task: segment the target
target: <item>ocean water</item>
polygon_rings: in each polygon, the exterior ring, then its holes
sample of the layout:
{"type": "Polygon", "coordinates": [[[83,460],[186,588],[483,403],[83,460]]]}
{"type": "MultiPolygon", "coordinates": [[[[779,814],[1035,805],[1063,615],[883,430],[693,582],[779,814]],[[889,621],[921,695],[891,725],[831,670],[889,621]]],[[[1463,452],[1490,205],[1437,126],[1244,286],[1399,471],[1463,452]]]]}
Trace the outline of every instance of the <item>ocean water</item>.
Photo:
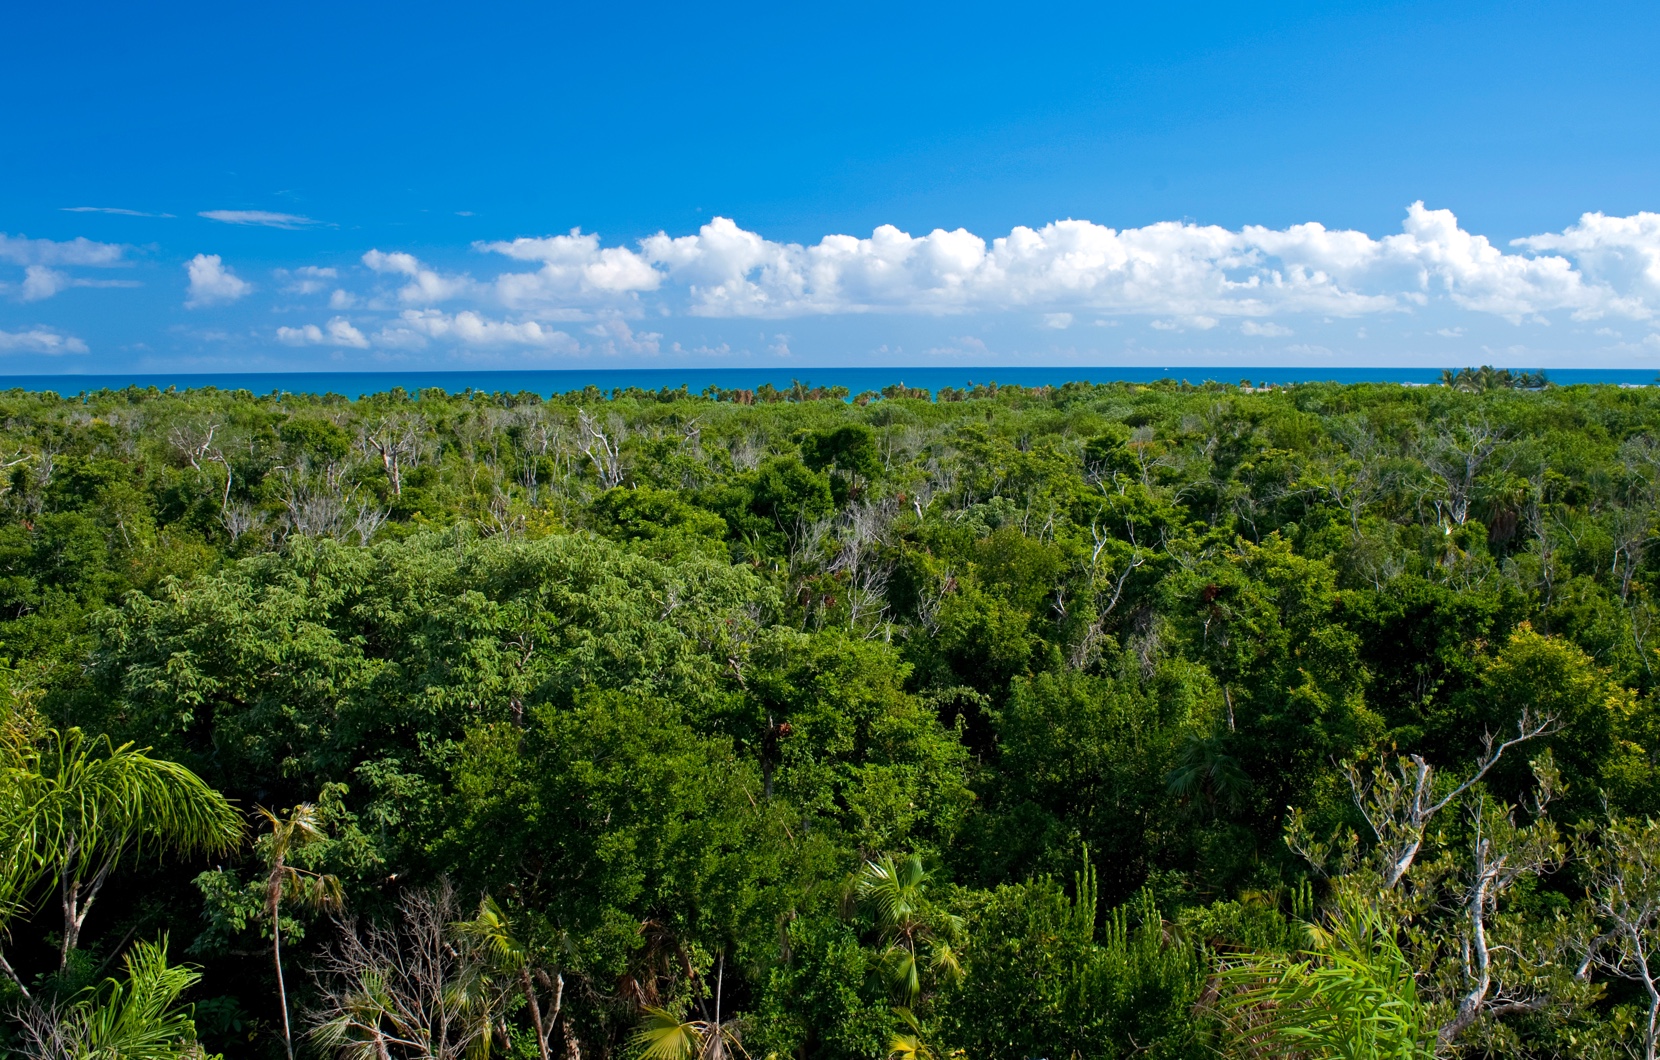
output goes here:
{"type": "MultiPolygon", "coordinates": [[[[352,398],[401,387],[410,392],[437,387],[447,391],[532,392],[545,396],[596,387],[607,392],[620,388],[676,389],[684,385],[694,394],[708,387],[753,389],[767,383],[784,390],[797,380],[812,386],[845,386],[852,395],[900,383],[930,390],[992,383],[1027,386],[1058,385],[1068,382],[1151,382],[1163,379],[1236,383],[1247,380],[1257,385],[1309,382],[1428,384],[1439,381],[1439,368],[1182,367],[975,367],[969,368],[929,367],[820,367],[588,369],[521,371],[429,371],[226,373],[140,372],[109,374],[0,376],[0,388],[69,395],[128,387],[245,389],[257,393],[333,393],[352,398]]],[[[1587,384],[1653,385],[1658,381],[1654,369],[1560,369],[1545,372],[1558,385],[1587,384]]]]}

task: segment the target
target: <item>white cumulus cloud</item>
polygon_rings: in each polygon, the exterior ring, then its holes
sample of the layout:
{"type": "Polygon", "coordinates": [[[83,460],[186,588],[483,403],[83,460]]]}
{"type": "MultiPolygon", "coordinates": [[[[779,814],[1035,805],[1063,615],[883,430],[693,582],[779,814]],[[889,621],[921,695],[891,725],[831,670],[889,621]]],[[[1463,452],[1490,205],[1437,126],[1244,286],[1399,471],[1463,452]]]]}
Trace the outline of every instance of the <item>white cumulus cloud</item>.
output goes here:
{"type": "Polygon", "coordinates": [[[21,288],[21,297],[23,301],[35,301],[49,298],[70,286],[72,282],[71,278],[67,273],[41,265],[30,265],[25,268],[25,278],[21,288]]]}
{"type": "MultiPolygon", "coordinates": [[[[886,224],[863,236],[831,233],[813,242],[775,241],[721,216],[682,236],[659,233],[626,245],[611,245],[585,231],[471,243],[490,265],[434,263],[402,249],[369,249],[360,262],[378,278],[354,294],[347,271],[308,266],[277,270],[275,288],[289,294],[324,294],[334,312],[352,311],[371,346],[416,346],[428,343],[564,348],[575,341],[560,326],[599,327],[620,350],[635,340],[613,336],[614,321],[660,315],[755,319],[886,313],[936,316],[1013,311],[1049,329],[1134,318],[1157,330],[1188,334],[1222,327],[1239,337],[1285,338],[1304,320],[1347,320],[1358,336],[1378,314],[1422,314],[1421,332],[1454,336],[1477,315],[1521,324],[1548,323],[1558,315],[1660,322],[1660,214],[1585,215],[1565,230],[1502,243],[1463,229],[1454,213],[1418,202],[1407,206],[1399,231],[1378,235],[1312,223],[1234,228],[1171,221],[1121,229],[1073,218],[986,237],[958,227],[915,235],[886,224]]],[[[121,256],[120,246],[11,239],[0,243],[0,259],[62,272],[61,257],[121,256]]],[[[252,290],[214,256],[192,262],[192,306],[234,300],[252,290]]],[[[31,291],[62,290],[63,276],[44,270],[29,280],[31,291]]],[[[312,342],[302,326],[291,341],[312,342]]]]}
{"type": "Polygon", "coordinates": [[[81,237],[71,240],[32,239],[0,233],[0,262],[23,266],[24,274],[20,285],[0,281],[0,291],[16,289],[18,298],[26,303],[51,297],[71,287],[121,287],[140,286],[136,281],[96,280],[76,276],[63,270],[67,267],[109,268],[128,265],[125,255],[129,248],[124,245],[95,242],[81,237]]]}
{"type": "Polygon", "coordinates": [[[463,311],[452,315],[433,309],[403,311],[396,322],[382,329],[375,339],[377,345],[405,347],[425,345],[428,340],[442,340],[476,347],[519,346],[563,350],[575,349],[577,345],[568,333],[548,327],[534,320],[515,322],[489,319],[471,311],[463,311]]]}
{"type": "Polygon", "coordinates": [[[88,346],[78,337],[63,335],[50,328],[36,327],[25,331],[15,332],[0,330],[0,353],[35,353],[53,355],[68,353],[88,353],[88,346]]]}
{"type": "Polygon", "coordinates": [[[1646,320],[1660,309],[1660,214],[1615,218],[1589,214],[1563,233],[1518,240],[1510,251],[1461,228],[1452,211],[1428,209],[1422,202],[1409,206],[1400,232],[1381,237],[1309,223],[1277,229],[1249,225],[1238,230],[1170,221],[1122,230],[1080,220],[1062,220],[989,240],[960,228],[914,236],[888,224],[866,238],[831,234],[812,244],[771,241],[720,216],[684,237],[658,233],[631,247],[604,247],[596,236],[575,230],[567,235],[475,244],[475,249],[542,264],[537,272],[504,272],[489,285],[439,275],[405,255],[375,253],[410,277],[431,276],[401,292],[409,302],[468,294],[512,307],[590,304],[597,296],[681,295],[692,314],[721,317],[775,317],[873,312],[948,313],[1026,308],[1154,316],[1199,328],[1201,318],[1260,318],[1301,313],[1340,317],[1407,311],[1436,302],[1517,322],[1564,309],[1582,318],[1611,314],[1646,320]]]}
{"type": "Polygon", "coordinates": [[[425,266],[412,255],[404,252],[386,253],[373,248],[362,256],[363,263],[376,273],[407,276],[411,281],[399,290],[398,297],[404,303],[429,305],[473,293],[478,285],[468,276],[445,276],[425,266]]]}
{"type": "Polygon", "coordinates": [[[279,327],[276,332],[278,341],[290,345],[324,345],[346,348],[365,349],[369,344],[367,338],[344,317],[334,317],[326,325],[306,324],[299,328],[279,327]]]}
{"type": "Polygon", "coordinates": [[[540,262],[543,268],[533,273],[505,273],[495,283],[501,303],[513,307],[558,303],[595,294],[616,295],[656,290],[664,277],[641,255],[624,247],[601,248],[597,235],[574,229],[567,235],[475,244],[476,249],[502,254],[515,260],[540,262]]]}
{"type": "Polygon", "coordinates": [[[1627,217],[1609,217],[1600,213],[1588,213],[1561,233],[1538,235],[1512,241],[1514,245],[1538,252],[1555,252],[1570,256],[1589,283],[1611,293],[1608,305],[1592,307],[1581,316],[1590,316],[1603,311],[1640,319],[1651,319],[1660,305],[1660,213],[1644,212],[1627,217]]]}
{"type": "Polygon", "coordinates": [[[197,254],[186,266],[189,279],[186,307],[193,308],[235,301],[249,294],[253,289],[252,285],[235,275],[231,269],[224,265],[219,255],[197,254]]]}

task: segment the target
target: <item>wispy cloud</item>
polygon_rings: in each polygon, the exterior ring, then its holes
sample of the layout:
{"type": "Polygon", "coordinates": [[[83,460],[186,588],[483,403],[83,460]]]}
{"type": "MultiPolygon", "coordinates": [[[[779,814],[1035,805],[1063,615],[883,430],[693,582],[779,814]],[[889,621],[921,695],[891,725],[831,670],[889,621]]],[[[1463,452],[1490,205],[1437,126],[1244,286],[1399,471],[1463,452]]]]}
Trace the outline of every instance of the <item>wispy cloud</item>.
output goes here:
{"type": "Polygon", "coordinates": [[[174,214],[168,213],[139,211],[125,208],[86,206],[60,208],[65,212],[88,213],[98,213],[146,218],[175,218],[174,214]]]}
{"type": "Polygon", "coordinates": [[[253,286],[236,275],[229,267],[225,266],[219,255],[197,254],[186,266],[189,279],[188,296],[185,304],[188,309],[236,301],[253,292],[253,286]]]}
{"type": "Polygon", "coordinates": [[[122,280],[99,280],[73,276],[60,270],[41,265],[26,266],[24,281],[19,287],[19,296],[22,301],[29,302],[44,300],[70,288],[111,288],[118,287],[129,288],[143,286],[138,281],[122,280]]]}
{"type": "Polygon", "coordinates": [[[323,225],[327,223],[298,215],[260,210],[211,210],[199,212],[199,217],[234,225],[267,227],[290,230],[323,225]]]}
{"type": "Polygon", "coordinates": [[[25,236],[11,236],[0,231],[0,262],[9,262],[17,265],[76,266],[110,267],[125,264],[123,256],[127,249],[126,245],[97,242],[81,237],[66,241],[56,241],[48,239],[31,239],[25,236]]]}
{"type": "Polygon", "coordinates": [[[0,330],[0,353],[32,353],[54,355],[70,353],[80,354],[89,352],[86,343],[77,337],[64,335],[50,328],[35,327],[28,330],[15,332],[0,330]]]}
{"type": "Polygon", "coordinates": [[[278,280],[283,282],[282,290],[286,293],[304,295],[317,293],[329,286],[331,282],[338,278],[338,270],[332,267],[302,266],[292,270],[280,268],[273,270],[273,274],[278,280]]]}

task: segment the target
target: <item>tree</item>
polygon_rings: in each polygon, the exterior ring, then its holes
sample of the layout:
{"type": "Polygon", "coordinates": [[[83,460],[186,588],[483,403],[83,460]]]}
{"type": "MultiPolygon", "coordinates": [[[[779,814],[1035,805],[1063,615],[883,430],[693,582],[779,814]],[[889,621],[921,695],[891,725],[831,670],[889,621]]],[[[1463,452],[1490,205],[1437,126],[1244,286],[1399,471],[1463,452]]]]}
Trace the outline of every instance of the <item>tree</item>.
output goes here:
{"type": "Polygon", "coordinates": [[[567,1022],[561,1022],[565,984],[563,975],[558,973],[551,975],[543,968],[534,965],[530,948],[514,934],[510,919],[493,898],[487,895],[481,901],[477,914],[473,919],[456,923],[453,927],[458,936],[476,945],[481,958],[491,964],[495,971],[516,981],[530,1012],[540,1060],[550,1060],[552,1036],[556,1027],[564,1027],[566,1048],[572,1060],[580,1060],[580,1048],[567,1022]],[[548,991],[548,1008],[543,1007],[542,990],[548,991]]]}
{"type": "Polygon", "coordinates": [[[1250,780],[1234,758],[1227,753],[1225,739],[1218,734],[1208,737],[1192,735],[1183,744],[1178,753],[1175,767],[1166,777],[1167,790],[1185,801],[1198,799],[1210,807],[1222,806],[1237,813],[1243,806],[1250,787],[1250,780]]]}
{"type": "Polygon", "coordinates": [[[280,816],[260,806],[257,811],[269,824],[269,831],[260,843],[266,861],[265,910],[271,929],[274,965],[277,979],[285,1045],[289,1060],[293,1060],[294,1053],[281,950],[281,906],[285,900],[318,909],[338,908],[342,901],[340,882],[335,876],[315,872],[289,863],[291,855],[325,838],[316,807],[309,803],[301,803],[280,816]]]}
{"type": "Polygon", "coordinates": [[[476,939],[457,934],[451,927],[458,919],[452,888],[445,883],[433,889],[406,893],[398,904],[396,921],[360,925],[354,921],[338,921],[338,941],[322,956],[319,983],[321,1002],[308,1016],[312,1041],[346,1060],[460,1060],[464,1057],[487,1056],[497,1038],[496,1029],[504,994],[499,983],[490,975],[476,939]]]}
{"type": "Polygon", "coordinates": [[[724,955],[717,976],[714,1015],[712,1019],[683,1019],[665,1008],[644,1005],[642,1021],[632,1040],[641,1060],[727,1060],[734,1052],[747,1056],[742,1047],[742,1020],[723,1019],[722,1002],[724,975],[724,955]]]}
{"type": "Polygon", "coordinates": [[[1588,903],[1601,933],[1590,943],[1583,971],[1595,968],[1638,985],[1643,992],[1646,1011],[1642,1026],[1644,1060],[1655,1060],[1660,1043],[1660,825],[1651,819],[1637,820],[1612,817],[1596,830],[1586,828],[1579,837],[1579,849],[1590,875],[1588,903]]]}
{"type": "Polygon", "coordinates": [[[1334,844],[1312,841],[1301,813],[1293,812],[1286,841],[1322,873],[1332,868],[1334,845],[1340,846],[1338,889],[1352,900],[1375,903],[1402,921],[1415,970],[1433,994],[1439,1016],[1438,1039],[1446,1047],[1483,1020],[1543,1009],[1564,986],[1558,968],[1559,945],[1550,930],[1514,917],[1498,918],[1500,900],[1521,881],[1558,868],[1565,858],[1564,845],[1545,810],[1561,782],[1548,750],[1531,763],[1536,783],[1526,823],[1518,823],[1516,808],[1493,799],[1479,783],[1490,774],[1508,748],[1554,730],[1554,721],[1522,712],[1515,737],[1497,745],[1489,734],[1477,770],[1462,783],[1436,783],[1436,772],[1421,756],[1401,757],[1366,774],[1352,764],[1347,769],[1355,806],[1372,832],[1373,845],[1363,853],[1359,836],[1350,833],[1334,844]],[[1431,830],[1430,823],[1455,804],[1463,811],[1461,822],[1431,830]],[[1435,857],[1425,857],[1426,843],[1435,847],[1435,857]]]}
{"type": "Polygon", "coordinates": [[[930,877],[919,856],[913,854],[897,862],[890,855],[865,863],[857,883],[858,896],[874,910],[883,947],[878,963],[893,995],[903,1009],[911,1009],[923,998],[924,972],[952,982],[961,978],[962,968],[953,939],[961,930],[961,919],[934,909],[925,892],[930,877]]]}
{"type": "Polygon", "coordinates": [[[241,821],[228,801],[181,764],[151,757],[127,743],[115,747],[107,737],[89,738],[79,729],[47,730],[39,741],[17,752],[3,809],[4,845],[13,852],[2,898],[18,909],[28,904],[37,884],[54,875],[59,885],[63,923],[58,967],[65,968],[78,943],[85,921],[113,869],[125,858],[152,852],[188,856],[229,850],[242,833],[241,821]]]}

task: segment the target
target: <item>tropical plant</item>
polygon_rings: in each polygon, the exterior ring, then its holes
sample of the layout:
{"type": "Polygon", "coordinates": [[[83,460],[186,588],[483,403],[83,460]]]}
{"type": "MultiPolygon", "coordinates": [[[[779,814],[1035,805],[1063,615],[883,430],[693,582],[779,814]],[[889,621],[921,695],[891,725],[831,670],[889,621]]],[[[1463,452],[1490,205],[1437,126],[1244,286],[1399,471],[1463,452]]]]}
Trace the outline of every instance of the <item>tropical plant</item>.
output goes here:
{"type": "Polygon", "coordinates": [[[631,1039],[640,1060],[729,1060],[734,1054],[747,1057],[742,1044],[743,1020],[723,1019],[722,1005],[724,962],[723,956],[717,974],[713,1019],[684,1019],[668,1009],[651,1005],[643,1006],[641,1024],[631,1039]]]}
{"type": "Polygon", "coordinates": [[[102,987],[90,988],[63,1006],[33,1003],[22,1013],[23,1055],[34,1060],[208,1060],[196,1040],[196,1028],[190,1007],[179,1005],[182,994],[200,981],[202,975],[191,967],[168,965],[167,942],[165,935],[159,943],[138,943],[125,958],[126,978],[109,978],[102,987]]]}
{"type": "Polygon", "coordinates": [[[1651,819],[1636,820],[1613,817],[1596,829],[1586,828],[1579,838],[1579,849],[1590,874],[1589,905],[1601,932],[1592,943],[1587,962],[1613,976],[1635,984],[1643,993],[1643,1017],[1639,1025],[1644,1060],[1655,1060],[1660,1043],[1660,825],[1651,819]],[[1594,830],[1595,843],[1588,841],[1594,830]]]}
{"type": "Polygon", "coordinates": [[[1251,781],[1234,757],[1227,752],[1223,736],[1202,737],[1194,735],[1185,742],[1178,753],[1176,765],[1165,778],[1169,793],[1185,800],[1200,799],[1209,807],[1224,806],[1233,813],[1243,809],[1251,781]]]}
{"type": "Polygon", "coordinates": [[[335,909],[342,904],[342,890],[337,877],[312,871],[290,863],[292,855],[326,838],[316,805],[301,803],[280,816],[263,807],[256,809],[270,828],[259,843],[266,862],[265,910],[270,926],[285,1046],[289,1060],[293,1060],[294,1052],[281,949],[281,907],[286,902],[316,909],[335,909]]]}
{"type": "Polygon", "coordinates": [[[477,914],[470,920],[458,922],[451,927],[458,937],[473,944],[480,959],[492,966],[493,970],[517,982],[530,1014],[540,1060],[548,1060],[552,1055],[552,1037],[556,1028],[564,1026],[567,1038],[566,1045],[574,1060],[580,1053],[567,1024],[560,1024],[565,986],[563,975],[535,966],[530,948],[514,933],[512,922],[492,896],[486,895],[481,901],[477,914]],[[542,990],[548,993],[548,1005],[544,1008],[542,990]]]}
{"type": "Polygon", "coordinates": [[[888,1055],[891,1060],[936,1060],[935,1050],[923,1039],[923,1031],[914,1014],[907,1009],[900,1009],[899,1014],[906,1030],[893,1034],[888,1045],[888,1055]]]}
{"type": "Polygon", "coordinates": [[[501,1038],[498,1032],[505,993],[481,956],[476,940],[457,935],[452,926],[458,921],[453,889],[443,883],[434,889],[407,892],[399,902],[396,920],[361,925],[353,921],[338,921],[337,941],[324,953],[319,971],[319,1003],[309,1014],[311,1040],[320,1048],[346,1060],[486,1060],[501,1038]]]}
{"type": "Polygon", "coordinates": [[[11,752],[0,815],[0,844],[9,853],[0,898],[0,916],[29,908],[38,897],[39,884],[52,877],[58,881],[63,919],[58,966],[64,968],[77,945],[87,917],[111,873],[124,858],[154,852],[188,856],[229,850],[242,833],[241,821],[228,801],[183,765],[152,757],[128,743],[116,747],[106,736],[88,737],[79,728],[46,730],[40,740],[11,752]]]}
{"type": "Polygon", "coordinates": [[[874,911],[883,946],[878,965],[896,1001],[904,1008],[913,1008],[923,995],[925,973],[953,983],[962,977],[962,967],[954,942],[962,927],[961,918],[936,910],[929,901],[926,891],[930,876],[919,856],[913,854],[897,862],[891,855],[865,863],[857,883],[858,897],[874,911]]]}
{"type": "Polygon", "coordinates": [[[1434,1055],[1437,1034],[1426,1005],[1419,997],[1413,968],[1378,908],[1346,896],[1323,926],[1308,925],[1312,945],[1300,955],[1265,954],[1224,960],[1217,974],[1215,1009],[1222,1018],[1234,1055],[1246,1057],[1298,1057],[1313,1060],[1423,1060],[1434,1055]]]}

